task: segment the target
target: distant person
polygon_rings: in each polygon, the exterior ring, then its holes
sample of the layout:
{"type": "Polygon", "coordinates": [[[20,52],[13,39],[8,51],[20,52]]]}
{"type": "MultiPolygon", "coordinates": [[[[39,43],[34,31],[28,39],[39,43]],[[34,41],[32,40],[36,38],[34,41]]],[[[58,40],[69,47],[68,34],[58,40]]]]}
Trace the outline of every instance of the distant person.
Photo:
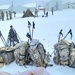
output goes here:
{"type": "Polygon", "coordinates": [[[39,10],[35,9],[35,16],[38,16],[38,11],[39,10]]]}
{"type": "Polygon", "coordinates": [[[44,9],[44,16],[45,14],[45,7],[44,9]]]}
{"type": "Polygon", "coordinates": [[[2,19],[1,12],[0,14],[0,21],[2,19]]]}
{"type": "Polygon", "coordinates": [[[48,17],[48,10],[46,13],[46,17],[48,17]]]}
{"type": "Polygon", "coordinates": [[[4,21],[4,12],[2,10],[1,15],[2,17],[2,21],[4,21]]]}
{"type": "Polygon", "coordinates": [[[6,20],[8,20],[8,12],[6,10],[6,20]]]}
{"type": "Polygon", "coordinates": [[[51,11],[53,16],[54,12],[54,8],[52,6],[52,10],[51,11]]]}
{"type": "Polygon", "coordinates": [[[14,17],[16,17],[16,13],[17,12],[13,11],[14,15],[14,17]]]}
{"type": "Polygon", "coordinates": [[[16,31],[13,29],[13,26],[10,26],[9,35],[8,34],[8,39],[10,43],[10,46],[15,46],[16,43],[20,43],[19,42],[16,31]]]}
{"type": "Polygon", "coordinates": [[[22,12],[25,14],[25,11],[22,12]]]}
{"type": "Polygon", "coordinates": [[[13,12],[9,11],[9,19],[12,19],[12,13],[13,12]]]}
{"type": "Polygon", "coordinates": [[[1,12],[2,12],[0,9],[0,21],[2,18],[1,12]]]}

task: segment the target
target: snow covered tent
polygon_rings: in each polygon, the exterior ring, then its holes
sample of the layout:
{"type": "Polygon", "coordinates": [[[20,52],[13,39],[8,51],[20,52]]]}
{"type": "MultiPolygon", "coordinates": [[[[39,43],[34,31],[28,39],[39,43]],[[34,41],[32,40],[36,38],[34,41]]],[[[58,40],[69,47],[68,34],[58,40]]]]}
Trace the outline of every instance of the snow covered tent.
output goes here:
{"type": "Polygon", "coordinates": [[[53,6],[54,10],[62,10],[62,0],[51,0],[50,2],[46,3],[45,7],[47,11],[53,10],[52,9],[53,6]]]}
{"type": "Polygon", "coordinates": [[[63,5],[63,9],[67,9],[72,8],[72,3],[70,2],[65,3],[63,5]]]}
{"type": "Polygon", "coordinates": [[[14,6],[14,9],[12,9],[18,13],[22,13],[25,9],[26,8],[22,5],[18,5],[14,6]]]}
{"type": "Polygon", "coordinates": [[[0,6],[0,10],[4,12],[8,11],[12,11],[13,9],[12,5],[8,4],[10,5],[2,5],[0,6]]]}
{"type": "Polygon", "coordinates": [[[34,12],[37,6],[36,7],[36,3],[30,3],[23,5],[25,8],[25,10],[29,9],[30,11],[34,12]]]}

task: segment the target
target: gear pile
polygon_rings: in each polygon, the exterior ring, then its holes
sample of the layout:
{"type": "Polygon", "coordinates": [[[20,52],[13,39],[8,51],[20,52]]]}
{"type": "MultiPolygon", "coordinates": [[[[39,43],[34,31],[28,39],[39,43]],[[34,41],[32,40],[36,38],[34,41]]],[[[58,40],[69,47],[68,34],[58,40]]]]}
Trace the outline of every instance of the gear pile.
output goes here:
{"type": "MultiPolygon", "coordinates": [[[[70,33],[71,34],[71,39],[72,39],[72,36],[74,36],[72,35],[72,32],[70,28],[69,32],[66,35],[63,39],[60,40],[60,39],[58,39],[58,43],[57,43],[54,45],[54,49],[55,51],[54,51],[54,57],[53,60],[55,62],[55,64],[66,65],[75,68],[75,44],[73,42],[72,43],[70,43],[67,40],[65,40],[66,36],[70,33]]],[[[62,35],[64,35],[62,34],[62,35]]],[[[61,32],[62,33],[62,32],[61,32]]]]}

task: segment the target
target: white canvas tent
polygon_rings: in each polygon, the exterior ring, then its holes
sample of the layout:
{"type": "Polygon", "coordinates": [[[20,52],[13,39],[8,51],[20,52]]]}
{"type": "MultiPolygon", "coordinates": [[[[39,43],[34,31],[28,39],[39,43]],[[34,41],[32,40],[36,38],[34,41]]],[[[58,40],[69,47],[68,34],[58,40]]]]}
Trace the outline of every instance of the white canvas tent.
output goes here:
{"type": "Polygon", "coordinates": [[[22,13],[25,9],[26,8],[22,5],[18,5],[14,6],[14,9],[13,10],[18,13],[22,13]]]}
{"type": "Polygon", "coordinates": [[[53,6],[54,10],[62,10],[62,0],[52,0],[46,4],[45,7],[47,11],[48,9],[48,11],[52,9],[53,6]]]}
{"type": "Polygon", "coordinates": [[[36,3],[30,3],[23,5],[25,8],[26,11],[28,9],[31,10],[33,13],[37,7],[36,3]]]}
{"type": "Polygon", "coordinates": [[[65,3],[63,5],[63,9],[67,9],[72,8],[72,3],[70,2],[65,3]]]}
{"type": "Polygon", "coordinates": [[[71,8],[69,9],[74,8],[75,8],[75,2],[74,4],[75,1],[73,0],[52,0],[46,4],[45,7],[47,10],[51,10],[53,6],[54,10],[59,10],[71,8]]]}
{"type": "Polygon", "coordinates": [[[13,11],[13,9],[12,5],[1,5],[0,8],[0,10],[4,12],[9,11],[13,11]]]}

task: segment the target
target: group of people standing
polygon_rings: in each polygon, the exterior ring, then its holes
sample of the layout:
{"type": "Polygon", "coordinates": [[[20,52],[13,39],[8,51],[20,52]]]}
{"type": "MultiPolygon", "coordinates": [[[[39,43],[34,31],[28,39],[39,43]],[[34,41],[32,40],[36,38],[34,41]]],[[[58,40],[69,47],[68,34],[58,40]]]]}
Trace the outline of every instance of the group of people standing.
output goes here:
{"type": "Polygon", "coordinates": [[[15,11],[11,12],[12,11],[6,11],[5,13],[2,11],[0,11],[0,20],[4,21],[5,17],[6,14],[6,20],[11,20],[12,19],[12,15],[13,13],[15,18],[16,16],[16,12],[15,11]]]}
{"type": "MultiPolygon", "coordinates": [[[[45,10],[45,7],[44,10],[44,15],[42,16],[43,18],[45,14],[45,17],[48,17],[48,11],[45,10]]],[[[52,6],[51,11],[52,15],[54,15],[54,8],[52,6]]]]}

